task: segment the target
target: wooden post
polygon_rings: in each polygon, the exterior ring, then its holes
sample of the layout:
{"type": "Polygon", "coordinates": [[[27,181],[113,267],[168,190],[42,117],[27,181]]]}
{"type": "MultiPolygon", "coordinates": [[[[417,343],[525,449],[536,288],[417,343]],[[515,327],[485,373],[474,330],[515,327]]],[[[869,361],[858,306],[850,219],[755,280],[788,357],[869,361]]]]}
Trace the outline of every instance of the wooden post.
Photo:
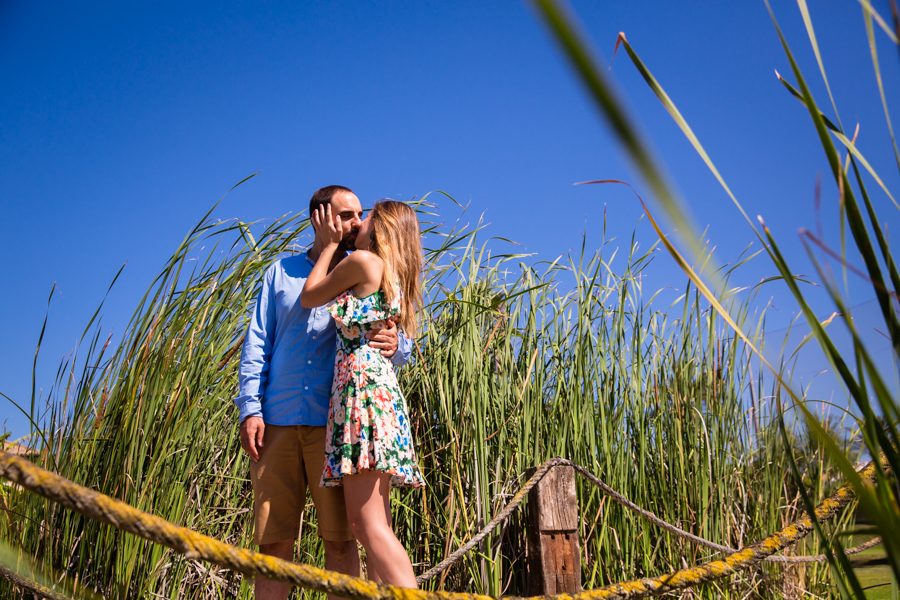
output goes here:
{"type": "MultiPolygon", "coordinates": [[[[569,466],[556,466],[551,469],[543,479],[530,490],[528,498],[528,571],[530,595],[548,595],[560,593],[573,593],[582,591],[580,563],[579,522],[574,469],[569,466]]],[[[531,477],[536,469],[532,468],[526,471],[526,477],[531,477]]]]}

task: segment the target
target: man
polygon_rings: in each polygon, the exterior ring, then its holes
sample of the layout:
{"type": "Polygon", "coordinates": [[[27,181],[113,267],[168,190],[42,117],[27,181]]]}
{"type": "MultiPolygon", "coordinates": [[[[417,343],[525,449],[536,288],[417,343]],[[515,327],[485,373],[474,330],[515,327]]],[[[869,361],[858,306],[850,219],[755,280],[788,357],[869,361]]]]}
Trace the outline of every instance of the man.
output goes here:
{"type": "MultiPolygon", "coordinates": [[[[251,458],[250,472],[254,491],[255,540],[262,553],[293,561],[294,544],[298,536],[308,487],[317,511],[319,536],[324,540],[325,568],[358,577],[360,568],[356,542],[348,525],[342,487],[318,487],[324,464],[325,429],[336,355],[335,323],[326,308],[303,309],[298,300],[304,284],[322,249],[317,241],[307,252],[277,261],[266,271],[255,309],[244,342],[240,366],[240,390],[235,402],[240,411],[241,445],[251,458]]],[[[343,238],[329,271],[354,248],[362,217],[361,201],[345,186],[330,186],[317,190],[310,201],[310,214],[321,205],[330,203],[334,214],[340,215],[343,238]]],[[[389,328],[369,333],[370,347],[377,348],[397,366],[408,362],[412,344],[390,323],[389,328]]],[[[291,586],[258,578],[255,585],[256,599],[281,600],[287,598],[291,586]]]]}

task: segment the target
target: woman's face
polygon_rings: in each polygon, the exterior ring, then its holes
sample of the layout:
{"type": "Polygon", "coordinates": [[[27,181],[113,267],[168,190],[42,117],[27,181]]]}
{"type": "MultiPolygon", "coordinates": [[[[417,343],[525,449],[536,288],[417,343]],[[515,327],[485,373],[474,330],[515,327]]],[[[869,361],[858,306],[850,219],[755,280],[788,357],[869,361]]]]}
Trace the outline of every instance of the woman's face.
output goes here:
{"type": "Polygon", "coordinates": [[[374,232],[374,228],[370,212],[362,222],[357,236],[355,242],[356,249],[363,250],[369,250],[371,246],[371,239],[374,232]]]}

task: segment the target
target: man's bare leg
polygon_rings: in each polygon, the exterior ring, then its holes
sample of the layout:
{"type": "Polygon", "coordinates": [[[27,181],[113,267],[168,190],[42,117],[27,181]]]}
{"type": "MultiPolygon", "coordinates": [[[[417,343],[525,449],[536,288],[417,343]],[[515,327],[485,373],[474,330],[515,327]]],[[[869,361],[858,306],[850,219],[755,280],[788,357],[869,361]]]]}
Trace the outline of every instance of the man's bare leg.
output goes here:
{"type": "MultiPolygon", "coordinates": [[[[325,569],[338,572],[357,577],[360,573],[360,562],[355,540],[336,542],[324,541],[325,557],[325,569]]],[[[255,596],[257,600],[286,600],[290,592],[292,585],[264,579],[257,578],[255,584],[255,596]]],[[[294,545],[294,539],[270,544],[260,545],[260,552],[269,555],[288,561],[293,561],[294,545]]],[[[328,595],[329,600],[340,600],[338,596],[328,595]]]]}
{"type": "MultiPolygon", "coordinates": [[[[255,598],[258,600],[286,600],[290,592],[292,585],[259,578],[258,578],[255,581],[255,598]]],[[[294,549],[294,544],[295,540],[286,540],[284,541],[260,545],[259,549],[261,553],[276,557],[288,561],[293,561],[294,549]]]]}
{"type": "MultiPolygon", "coordinates": [[[[360,577],[360,563],[356,540],[345,541],[331,541],[323,540],[325,555],[325,569],[356,577],[360,577]]],[[[328,600],[341,600],[340,597],[329,594],[328,600]]]]}

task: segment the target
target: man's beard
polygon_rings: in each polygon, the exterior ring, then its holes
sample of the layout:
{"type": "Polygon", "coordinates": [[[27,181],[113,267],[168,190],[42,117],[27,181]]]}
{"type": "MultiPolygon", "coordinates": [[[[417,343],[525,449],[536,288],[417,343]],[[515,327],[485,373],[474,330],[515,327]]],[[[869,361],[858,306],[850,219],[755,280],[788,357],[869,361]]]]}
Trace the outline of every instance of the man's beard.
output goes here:
{"type": "Polygon", "coordinates": [[[338,245],[338,250],[343,252],[352,251],[356,249],[355,242],[355,238],[358,234],[358,230],[352,230],[351,232],[344,236],[338,245]]]}

